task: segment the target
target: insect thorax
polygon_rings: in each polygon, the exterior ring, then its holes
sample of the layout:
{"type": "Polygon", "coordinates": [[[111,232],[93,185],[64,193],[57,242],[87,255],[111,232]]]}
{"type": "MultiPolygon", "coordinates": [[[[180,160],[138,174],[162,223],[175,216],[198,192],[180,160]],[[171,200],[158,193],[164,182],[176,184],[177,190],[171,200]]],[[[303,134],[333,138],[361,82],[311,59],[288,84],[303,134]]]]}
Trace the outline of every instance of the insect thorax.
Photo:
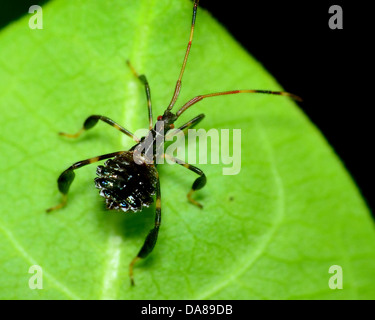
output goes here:
{"type": "Polygon", "coordinates": [[[108,160],[102,165],[97,167],[97,178],[95,178],[95,185],[100,191],[100,195],[104,197],[106,202],[107,209],[119,209],[125,211],[132,211],[134,212],[142,210],[142,207],[148,207],[153,201],[153,196],[155,192],[157,180],[157,172],[155,167],[151,164],[144,163],[140,164],[135,163],[133,156],[133,151],[125,151],[125,152],[113,158],[108,160]]]}

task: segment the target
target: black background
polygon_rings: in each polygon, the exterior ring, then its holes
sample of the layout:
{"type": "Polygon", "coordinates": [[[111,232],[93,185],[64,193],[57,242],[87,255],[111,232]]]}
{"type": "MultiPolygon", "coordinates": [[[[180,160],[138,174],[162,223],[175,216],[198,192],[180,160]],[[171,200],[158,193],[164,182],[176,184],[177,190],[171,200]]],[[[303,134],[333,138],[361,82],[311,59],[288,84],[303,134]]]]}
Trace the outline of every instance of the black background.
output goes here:
{"type": "MultiPolygon", "coordinates": [[[[210,11],[252,55],[256,57],[281,84],[288,91],[303,97],[304,102],[299,105],[322,132],[338,154],[353,177],[372,211],[375,204],[372,195],[372,181],[374,177],[373,160],[371,152],[374,147],[371,110],[374,106],[371,84],[373,50],[371,46],[374,36],[370,33],[373,28],[370,8],[366,8],[365,3],[341,1],[298,2],[264,1],[219,1],[201,0],[200,5],[210,11]],[[344,30],[331,30],[328,25],[330,15],[328,11],[331,5],[340,5],[344,13],[344,30]]],[[[28,12],[29,7],[34,4],[42,4],[47,1],[13,0],[3,4],[0,9],[0,28],[28,12]]]]}

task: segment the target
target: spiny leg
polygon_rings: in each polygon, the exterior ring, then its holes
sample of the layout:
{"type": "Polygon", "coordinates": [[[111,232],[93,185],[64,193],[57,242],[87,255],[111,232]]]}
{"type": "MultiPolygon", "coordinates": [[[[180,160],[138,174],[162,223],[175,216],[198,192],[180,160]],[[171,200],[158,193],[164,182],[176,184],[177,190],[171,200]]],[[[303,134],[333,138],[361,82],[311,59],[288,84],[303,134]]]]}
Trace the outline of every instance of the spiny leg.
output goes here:
{"type": "Polygon", "coordinates": [[[186,51],[182,66],[179,77],[177,81],[174,93],[170,103],[167,109],[167,110],[171,110],[176,102],[180,92],[181,88],[181,82],[184,72],[191,47],[194,33],[195,23],[197,13],[197,9],[199,2],[199,0],[195,0],[194,3],[192,20],[189,40],[186,51]]]}
{"type": "Polygon", "coordinates": [[[147,97],[148,111],[149,125],[149,129],[150,131],[153,127],[152,111],[151,94],[149,84],[145,75],[139,75],[131,64],[129,60],[126,60],[127,63],[135,77],[136,77],[142,82],[145,87],[146,97],[147,97]]]}
{"type": "Polygon", "coordinates": [[[61,173],[58,179],[58,188],[63,197],[62,202],[59,204],[46,210],[48,212],[59,209],[66,205],[67,199],[67,194],[72,183],[75,177],[74,169],[75,170],[84,166],[90,164],[106,159],[111,158],[117,155],[122,153],[124,151],[115,152],[103,155],[84,160],[75,163],[67,169],[61,173]]]}
{"type": "Polygon", "coordinates": [[[141,141],[135,135],[126,129],[124,128],[114,121],[107,117],[99,115],[90,115],[84,122],[83,126],[78,132],[74,134],[70,134],[61,132],[58,134],[69,138],[77,138],[85,131],[90,129],[95,126],[98,122],[100,120],[110,125],[116,129],[127,135],[135,141],[137,142],[141,141]]]}
{"type": "Polygon", "coordinates": [[[231,91],[219,92],[196,96],[190,100],[181,107],[176,114],[178,118],[184,111],[185,111],[190,107],[196,103],[206,98],[218,96],[235,94],[244,93],[251,93],[266,94],[275,95],[286,96],[291,98],[297,101],[301,102],[302,100],[300,97],[288,92],[277,91],[263,90],[233,90],[231,91]]]}
{"type": "Polygon", "coordinates": [[[201,121],[202,121],[205,116],[204,114],[201,114],[197,116],[181,126],[177,129],[179,131],[173,131],[165,136],[166,141],[167,140],[174,136],[177,132],[185,130],[195,126],[201,121]]]}
{"type": "Polygon", "coordinates": [[[135,285],[134,280],[133,273],[133,269],[134,265],[138,260],[146,258],[152,251],[157,241],[158,233],[161,222],[161,198],[160,183],[159,176],[157,176],[156,193],[156,204],[155,219],[154,228],[150,230],[148,234],[142,247],[137,255],[131,262],[129,266],[129,274],[132,287],[135,285]]]}
{"type": "Polygon", "coordinates": [[[191,189],[188,194],[187,197],[190,202],[200,208],[204,207],[198,202],[192,198],[193,193],[198,190],[203,188],[205,185],[207,181],[207,179],[203,171],[202,170],[179,159],[178,159],[164,153],[164,157],[169,159],[174,162],[190,170],[199,175],[199,176],[194,182],[191,189]]]}

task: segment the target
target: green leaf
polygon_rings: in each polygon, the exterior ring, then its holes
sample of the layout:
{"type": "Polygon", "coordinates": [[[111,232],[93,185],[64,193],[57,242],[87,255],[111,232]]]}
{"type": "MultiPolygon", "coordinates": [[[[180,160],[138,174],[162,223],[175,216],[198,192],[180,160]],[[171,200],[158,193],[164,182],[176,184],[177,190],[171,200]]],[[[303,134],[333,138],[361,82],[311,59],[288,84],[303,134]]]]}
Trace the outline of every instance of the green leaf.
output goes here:
{"type": "MultiPolygon", "coordinates": [[[[139,73],[145,73],[150,83],[155,117],[164,111],[172,95],[188,40],[192,10],[191,1],[152,0],[134,1],[59,1],[43,6],[44,30],[32,30],[27,26],[30,14],[0,32],[1,143],[0,299],[328,299],[375,299],[375,232],[370,215],[354,183],[333,151],[318,131],[292,101],[284,97],[244,94],[206,99],[185,112],[179,125],[201,112],[207,115],[198,127],[206,129],[242,129],[242,168],[237,176],[222,175],[223,165],[199,165],[207,175],[208,185],[197,193],[195,198],[204,205],[203,211],[189,203],[185,196],[197,176],[179,166],[160,166],[162,194],[162,224],[155,250],[134,268],[136,287],[129,287],[128,265],[140,248],[153,223],[154,208],[133,214],[106,211],[94,185],[95,165],[77,170],[66,208],[47,215],[45,209],[60,202],[56,181],[59,174],[74,162],[109,152],[128,149],[133,144],[128,137],[101,123],[76,141],[57,136],[58,131],[75,133],[90,114],[103,114],[122,124],[131,131],[147,127],[147,111],[144,89],[124,63],[129,58],[139,73]],[[30,290],[28,269],[33,265],[40,265],[43,271],[43,290],[30,290]],[[343,271],[343,290],[331,290],[328,285],[331,265],[340,265],[343,271]]],[[[274,79],[201,7],[198,12],[194,42],[184,78],[179,106],[198,94],[237,89],[281,89],[274,79]]]]}

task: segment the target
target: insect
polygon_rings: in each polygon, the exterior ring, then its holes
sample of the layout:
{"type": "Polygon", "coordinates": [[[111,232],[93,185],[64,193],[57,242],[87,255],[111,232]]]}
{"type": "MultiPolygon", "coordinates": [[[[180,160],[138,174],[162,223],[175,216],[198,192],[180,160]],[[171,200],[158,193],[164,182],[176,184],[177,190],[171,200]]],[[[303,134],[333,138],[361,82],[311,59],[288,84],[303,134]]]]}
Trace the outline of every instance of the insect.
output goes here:
{"type": "MultiPolygon", "coordinates": [[[[174,127],[175,121],[189,108],[198,102],[206,98],[217,96],[244,93],[257,93],[287,96],[297,100],[301,99],[296,95],[286,92],[263,90],[236,90],[206,94],[196,96],[183,105],[176,113],[171,112],[181,91],[181,83],[192,44],[199,0],[194,1],[190,36],[180,72],[171,101],[162,115],[157,117],[157,122],[153,125],[151,96],[149,84],[145,75],[139,75],[128,60],[128,64],[134,76],[138,78],[145,88],[148,109],[149,129],[148,134],[140,139],[116,122],[104,116],[98,115],[91,115],[85,120],[82,129],[75,134],[59,133],[60,135],[70,138],[77,138],[85,131],[94,127],[99,121],[103,121],[136,141],[135,145],[129,151],[120,151],[102,155],[77,162],[61,173],[57,181],[59,190],[62,195],[62,201],[54,207],[48,208],[47,212],[59,209],[66,205],[68,191],[75,177],[74,171],[84,166],[103,160],[108,159],[104,164],[97,167],[95,185],[99,190],[100,196],[104,197],[107,209],[112,210],[121,210],[125,212],[137,212],[151,205],[155,196],[155,221],[154,226],[149,232],[140,250],[129,266],[129,274],[131,285],[134,285],[133,268],[136,262],[147,257],[153,250],[157,241],[161,220],[161,194],[159,176],[157,168],[158,158],[166,157],[187,169],[192,171],[198,175],[192,185],[191,189],[187,195],[188,201],[202,209],[202,205],[192,198],[194,193],[205,186],[207,179],[203,171],[196,167],[176,158],[164,154],[164,150],[160,150],[160,137],[165,140],[167,132],[174,127]],[[145,151],[137,152],[139,147],[145,151]]],[[[181,131],[196,125],[204,118],[205,114],[200,114],[179,127],[181,131]]]]}

